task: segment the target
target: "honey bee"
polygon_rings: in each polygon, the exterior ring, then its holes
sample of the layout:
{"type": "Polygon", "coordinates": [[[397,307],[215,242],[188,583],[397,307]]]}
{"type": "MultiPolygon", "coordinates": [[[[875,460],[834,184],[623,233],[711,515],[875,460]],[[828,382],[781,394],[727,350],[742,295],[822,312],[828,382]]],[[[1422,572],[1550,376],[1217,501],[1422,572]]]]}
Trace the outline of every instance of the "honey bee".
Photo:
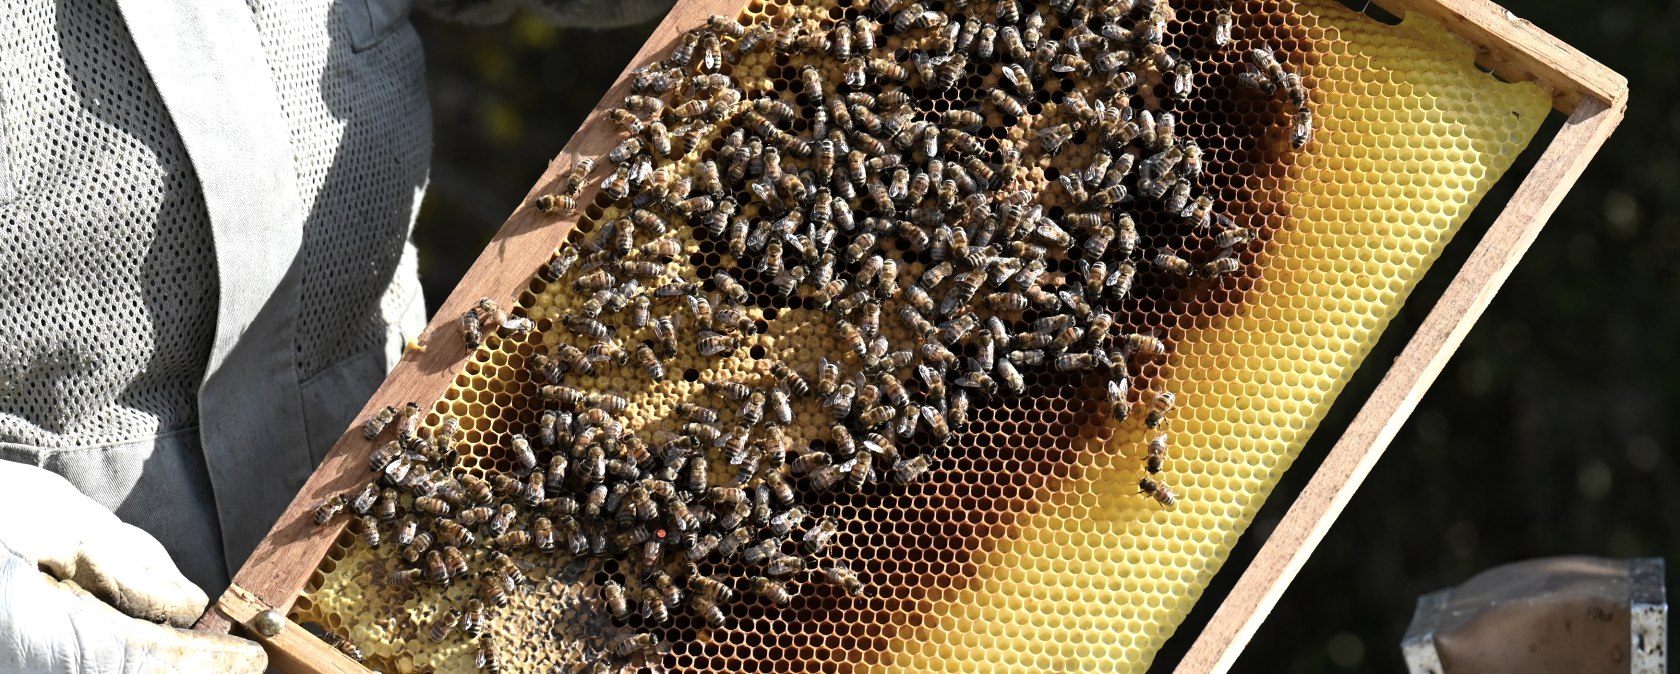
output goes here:
{"type": "Polygon", "coordinates": [[[398,435],[399,441],[406,445],[413,441],[418,429],[421,410],[418,403],[412,401],[405,404],[398,419],[398,435]]]}
{"type": "Polygon", "coordinates": [[[681,532],[696,531],[700,526],[699,519],[692,513],[687,504],[678,499],[671,499],[666,502],[672,527],[681,532]]]}
{"type": "Polygon", "coordinates": [[[726,617],[724,613],[719,607],[716,601],[710,597],[696,594],[691,598],[690,603],[696,614],[709,625],[713,627],[722,627],[726,622],[726,617]]]}
{"type": "Polygon", "coordinates": [[[797,17],[782,26],[774,35],[773,48],[777,54],[785,54],[794,53],[795,48],[801,45],[800,37],[803,32],[804,19],[797,17]]]}
{"type": "Polygon", "coordinates": [[[675,410],[678,416],[693,422],[705,424],[715,424],[718,420],[718,413],[713,409],[691,402],[685,401],[677,404],[675,410]]]}
{"type": "MultiPolygon", "coordinates": [[[[645,127],[645,123],[629,109],[623,108],[615,108],[609,114],[610,118],[627,132],[631,134],[641,134],[645,127]]],[[[539,197],[538,206],[545,211],[550,210],[542,203],[545,197],[551,201],[563,195],[546,195],[539,197]]],[[[573,202],[575,209],[575,198],[573,202]]]]}
{"type": "Polygon", "coordinates": [[[578,471],[583,481],[587,484],[598,484],[604,482],[606,475],[605,449],[601,446],[595,445],[588,447],[578,465],[578,471]]]}
{"type": "Polygon", "coordinates": [[[704,492],[709,486],[710,466],[705,456],[701,455],[689,456],[683,476],[685,488],[693,492],[704,492]]]}
{"type": "Polygon", "coordinates": [[[479,646],[476,656],[476,664],[478,668],[489,674],[500,674],[501,669],[500,658],[490,634],[484,634],[479,637],[479,646]]]}
{"type": "Polygon", "coordinates": [[[514,434],[511,438],[510,444],[517,470],[523,475],[530,474],[537,466],[537,456],[527,438],[522,434],[514,434]]]}
{"type": "Polygon", "coordinates": [[[590,487],[590,492],[583,497],[583,514],[592,518],[598,518],[601,513],[601,508],[605,508],[606,504],[606,488],[605,484],[596,484],[596,486],[590,487]]]}
{"type": "Polygon", "coordinates": [[[1152,398],[1150,411],[1146,419],[1146,426],[1152,429],[1157,428],[1164,420],[1166,415],[1172,411],[1176,403],[1176,397],[1172,392],[1164,390],[1156,390],[1152,398]]]}
{"type": "Polygon", "coordinates": [[[840,466],[830,465],[824,465],[810,472],[807,477],[814,488],[820,491],[830,491],[846,474],[840,466]]]}
{"type": "Polygon", "coordinates": [[[349,502],[349,506],[352,512],[357,515],[368,515],[380,493],[380,489],[377,483],[370,482],[353,498],[349,502]]]}
{"type": "Polygon", "coordinates": [[[423,567],[426,580],[436,583],[448,583],[452,576],[441,552],[434,549],[425,552],[425,563],[423,567]]]}
{"type": "Polygon", "coordinates": [[[615,393],[605,392],[593,392],[588,395],[588,402],[591,407],[597,408],[614,415],[621,414],[629,407],[629,400],[615,393]]]}
{"type": "Polygon", "coordinates": [[[719,269],[714,272],[712,279],[719,291],[732,300],[739,303],[747,301],[748,297],[748,291],[726,271],[719,269]]]}
{"type": "Polygon", "coordinates": [[[694,538],[685,552],[685,558],[692,562],[700,560],[710,555],[712,551],[717,550],[722,538],[716,534],[705,534],[694,538]]]}
{"type": "Polygon", "coordinates": [[[1126,335],[1123,339],[1123,355],[1128,359],[1133,356],[1140,355],[1151,357],[1162,355],[1166,352],[1166,345],[1160,338],[1153,335],[1137,333],[1126,335]]]}
{"type": "Polygon", "coordinates": [[[719,38],[714,34],[708,34],[702,39],[701,48],[701,71],[709,73],[716,73],[722,68],[724,59],[719,38]]]}
{"type": "Polygon", "coordinates": [[[626,620],[629,615],[629,608],[624,588],[615,581],[609,579],[602,584],[600,596],[614,618],[620,620],[626,620]]]}
{"type": "Polygon", "coordinates": [[[920,455],[909,459],[901,460],[894,464],[890,472],[891,478],[895,484],[906,485],[913,483],[924,475],[931,467],[930,461],[926,455],[920,455]]]}
{"type": "Polygon", "coordinates": [[[507,531],[511,526],[518,513],[517,509],[511,504],[504,503],[490,520],[488,526],[489,531],[492,536],[499,536],[507,531]]]}
{"type": "MultiPolygon", "coordinates": [[[[574,515],[578,512],[579,506],[575,498],[567,496],[544,499],[541,504],[545,511],[560,517],[574,515]]],[[[565,473],[562,469],[559,473],[550,473],[551,477],[557,476],[563,485],[565,473]]]]}
{"type": "Polygon", "coordinates": [[[439,617],[432,622],[427,631],[428,637],[434,642],[442,642],[452,633],[458,625],[462,617],[462,613],[458,610],[452,610],[447,614],[439,617]]]}
{"type": "Polygon", "coordinates": [[[823,578],[832,584],[839,586],[848,594],[855,597],[863,596],[866,592],[865,586],[857,573],[845,565],[837,563],[823,570],[823,578]]]}
{"type": "Polygon", "coordinates": [[[399,569],[392,572],[388,578],[388,583],[398,587],[406,587],[414,585],[421,581],[424,573],[421,569],[399,569]]]}
{"type": "Polygon", "coordinates": [[[486,621],[483,601],[475,597],[468,600],[466,609],[462,615],[460,629],[468,634],[476,637],[481,635],[486,621]]]}
{"type": "Polygon", "coordinates": [[[554,526],[550,518],[539,516],[533,520],[531,535],[534,545],[540,552],[552,552],[556,546],[554,526]]]}
{"type": "Polygon", "coordinates": [[[791,600],[791,596],[784,583],[764,577],[754,577],[750,584],[750,591],[754,594],[779,605],[787,605],[791,600]]]}
{"type": "Polygon", "coordinates": [[[683,35],[680,41],[673,49],[668,59],[671,63],[687,68],[692,62],[694,54],[699,45],[701,38],[701,33],[692,31],[683,35]]]}
{"type": "Polygon", "coordinates": [[[659,639],[656,635],[649,633],[640,633],[620,637],[613,643],[612,650],[617,656],[628,657],[653,650],[659,643],[659,639]]]}
{"type": "Polygon", "coordinates": [[[377,519],[370,515],[362,515],[358,520],[360,526],[362,530],[363,540],[368,547],[376,549],[380,547],[381,542],[381,532],[379,531],[377,519]]]}
{"type": "Polygon", "coordinates": [[[629,195],[632,168],[630,164],[621,164],[601,182],[601,192],[611,200],[617,202],[629,195]]]}
{"type": "Polygon", "coordinates": [[[1194,270],[1188,261],[1164,249],[1159,251],[1151,262],[1155,267],[1171,274],[1182,277],[1190,277],[1194,275],[1194,270]]]}
{"type": "Polygon", "coordinates": [[[1209,278],[1217,278],[1238,273],[1240,269],[1240,262],[1234,255],[1222,255],[1204,264],[1202,274],[1209,278]]]}
{"type": "Polygon", "coordinates": [[[344,655],[359,663],[364,661],[364,655],[360,648],[346,638],[334,632],[328,631],[321,637],[324,642],[340,651],[344,655]]]}
{"type": "Polygon", "coordinates": [[[896,408],[885,405],[878,405],[867,409],[857,417],[857,423],[863,426],[868,427],[878,426],[886,423],[892,420],[897,412],[896,408]]]}
{"type": "Polygon", "coordinates": [[[682,424],[681,430],[684,434],[692,437],[703,443],[710,444],[717,442],[722,435],[722,431],[714,425],[694,422],[682,424]]]}
{"type": "Polygon", "coordinates": [[[642,367],[644,372],[652,379],[656,381],[664,380],[666,373],[664,363],[657,357],[650,343],[644,342],[638,346],[635,355],[636,362],[642,367]]]}
{"type": "Polygon", "coordinates": [[[837,521],[832,518],[825,517],[820,520],[806,532],[802,538],[803,549],[808,553],[816,554],[826,547],[832,538],[838,531],[839,525],[837,521]]]}
{"type": "MultiPolygon", "coordinates": [[[[911,73],[910,69],[891,60],[878,58],[868,58],[864,63],[865,71],[870,77],[889,80],[901,84],[907,82],[910,78],[911,73]]],[[[854,107],[854,112],[859,108],[854,107]]]]}
{"type": "Polygon", "coordinates": [[[701,568],[689,562],[689,592],[694,593],[694,597],[716,598],[725,602],[734,599],[734,591],[725,583],[701,573],[701,568]]]}
{"type": "Polygon", "coordinates": [[[496,510],[490,506],[477,506],[477,508],[468,508],[455,515],[455,522],[470,529],[490,521],[496,514],[496,510]]]}
{"type": "Polygon", "coordinates": [[[1313,133],[1313,120],[1311,110],[1304,106],[1298,108],[1294,116],[1294,124],[1291,137],[1292,146],[1296,149],[1301,149],[1310,141],[1313,133]]]}
{"type": "Polygon", "coordinates": [[[565,196],[574,197],[580,192],[589,175],[593,170],[595,162],[592,158],[580,158],[562,175],[560,193],[565,196]]]}
{"type": "Polygon", "coordinates": [[[873,462],[873,455],[867,452],[861,452],[845,465],[846,469],[846,483],[849,490],[856,491],[860,490],[868,480],[873,462]]]}
{"type": "Polygon", "coordinates": [[[469,309],[461,315],[458,323],[466,343],[470,349],[477,349],[483,342],[482,321],[478,308],[474,307],[469,309]]]}
{"type": "MultiPolygon", "coordinates": [[[[1023,393],[1025,388],[1024,380],[1018,369],[1007,359],[998,359],[994,369],[998,381],[1004,389],[1014,395],[1019,395],[1023,393]]],[[[985,388],[983,380],[981,388],[985,388]]]]}
{"type": "Polygon", "coordinates": [[[1168,447],[1167,433],[1160,433],[1151,437],[1148,447],[1148,452],[1146,460],[1146,470],[1152,474],[1158,473],[1162,470],[1168,447]]]}
{"type": "Polygon", "coordinates": [[[343,494],[335,494],[316,506],[313,512],[313,518],[316,525],[324,525],[333,518],[343,511],[347,504],[343,494]]]}
{"type": "Polygon", "coordinates": [[[630,354],[614,342],[606,341],[592,344],[585,351],[587,359],[593,362],[603,362],[610,361],[621,365],[628,362],[630,354]]]}
{"type": "Polygon", "coordinates": [[[496,566],[495,570],[506,586],[512,591],[526,582],[527,578],[513,559],[503,553],[495,552],[492,556],[492,563],[496,566]]]}
{"type": "Polygon", "coordinates": [[[520,529],[513,529],[505,532],[495,537],[495,543],[501,547],[511,549],[519,549],[530,545],[533,539],[530,532],[520,529]]]}
{"type": "Polygon", "coordinates": [[[818,451],[808,451],[800,454],[789,464],[795,475],[803,475],[821,467],[829,465],[832,458],[826,453],[818,451]]]}
{"type": "Polygon", "coordinates": [[[765,40],[771,37],[773,33],[773,28],[767,24],[759,23],[749,28],[743,36],[738,40],[735,59],[738,61],[740,57],[751,53],[765,40]]]}
{"type": "Polygon", "coordinates": [[[1217,10],[1214,19],[1214,31],[1213,42],[1215,47],[1224,48],[1231,45],[1234,19],[1230,5],[1226,3],[1222,3],[1217,10]]]}
{"type": "Polygon", "coordinates": [[[568,330],[580,336],[595,339],[604,339],[608,337],[611,331],[606,325],[596,320],[581,316],[568,314],[562,317],[562,322],[568,330]]]}
{"type": "Polygon", "coordinates": [[[751,542],[752,532],[745,528],[735,528],[726,533],[719,542],[717,550],[724,559],[734,559],[751,542]]]}
{"type": "MultiPolygon", "coordinates": [[[[1276,94],[1278,85],[1264,71],[1252,69],[1256,66],[1251,64],[1249,70],[1237,74],[1238,82],[1246,87],[1254,89],[1268,97],[1276,94]]],[[[1264,52],[1267,58],[1270,58],[1270,52],[1263,49],[1255,49],[1251,54],[1264,52]]],[[[1254,57],[1251,56],[1251,63],[1254,57]]]]}
{"type": "Polygon", "coordinates": [[[475,535],[459,522],[452,519],[438,519],[434,525],[439,542],[449,546],[466,547],[471,546],[475,541],[475,535]]]}
{"type": "Polygon", "coordinates": [[[662,624],[669,621],[669,614],[668,607],[658,590],[652,587],[645,587],[638,595],[638,602],[640,606],[640,613],[644,620],[653,624],[662,624]]]}
{"type": "Polygon", "coordinates": [[[1217,247],[1228,250],[1246,245],[1255,238],[1255,232],[1249,228],[1236,226],[1232,226],[1217,233],[1214,238],[1214,242],[1217,247]]]}
{"type": "Polygon", "coordinates": [[[533,205],[546,214],[552,215],[559,214],[570,214],[576,212],[578,205],[575,197],[552,194],[544,194],[537,197],[533,205]]]}
{"type": "Polygon", "coordinates": [[[395,406],[387,405],[366,421],[363,427],[364,438],[371,440],[377,437],[396,418],[398,411],[395,406]]]}
{"type": "Polygon", "coordinates": [[[418,531],[418,521],[411,514],[403,517],[396,528],[395,539],[396,544],[400,547],[406,547],[412,543],[418,531]]]}
{"type": "Polygon", "coordinates": [[[1139,480],[1139,493],[1147,494],[1163,507],[1173,507],[1177,501],[1176,495],[1165,485],[1145,476],[1139,480]]]}
{"type": "Polygon", "coordinates": [[[1058,371],[1064,371],[1087,370],[1092,368],[1097,361],[1091,352],[1078,352],[1076,353],[1064,353],[1055,357],[1053,367],[1058,371]]]}
{"type": "Polygon", "coordinates": [[[806,513],[802,507],[796,506],[773,516],[770,520],[770,530],[777,536],[783,536],[790,532],[804,520],[806,513]]]}
{"type": "Polygon", "coordinates": [[[414,536],[412,541],[405,546],[401,554],[404,560],[410,563],[415,563],[419,561],[424,553],[428,551],[433,542],[431,534],[427,532],[420,532],[414,536]]]}

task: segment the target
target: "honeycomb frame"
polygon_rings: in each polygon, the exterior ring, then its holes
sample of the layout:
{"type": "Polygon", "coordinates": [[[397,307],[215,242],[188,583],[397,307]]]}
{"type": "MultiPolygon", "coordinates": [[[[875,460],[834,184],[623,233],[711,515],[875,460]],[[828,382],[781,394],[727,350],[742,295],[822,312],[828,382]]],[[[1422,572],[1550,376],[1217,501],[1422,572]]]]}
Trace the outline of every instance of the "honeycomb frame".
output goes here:
{"type": "MultiPolygon", "coordinates": [[[[479,296],[487,295],[509,304],[516,304],[528,286],[529,269],[534,269],[554,246],[557,237],[566,236],[570,221],[558,225],[526,208],[518,211],[444,306],[429,332],[424,351],[417,351],[410,355],[375,396],[364,414],[386,402],[406,399],[429,400],[440,398],[444,388],[457,379],[457,373],[462,371],[461,347],[449,317],[476,301],[479,296]]],[[[352,432],[347,434],[304,490],[253,559],[239,575],[236,584],[255,593],[271,605],[284,608],[289,606],[301,591],[311,571],[322,564],[339,533],[339,526],[316,530],[301,523],[308,519],[307,509],[325,494],[345,491],[365,475],[364,467],[368,447],[354,438],[357,434],[352,432]]],[[[1597,110],[1591,115],[1577,116],[1593,122],[1589,136],[1584,144],[1587,151],[1579,152],[1582,145],[1570,126],[1553,141],[1554,152],[1566,141],[1575,141],[1576,162],[1562,168],[1557,175],[1540,175],[1545,166],[1530,174],[1518,196],[1539,197],[1534,204],[1520,204],[1514,198],[1501,222],[1516,221],[1513,227],[1537,228],[1574,174],[1597,145],[1619,117],[1621,96],[1604,100],[1581,94],[1576,89],[1575,100],[1583,104],[1583,109],[1591,109],[1597,101],[1597,110]]],[[[964,660],[958,653],[965,649],[988,649],[995,643],[995,637],[959,632],[952,633],[947,646],[896,660],[893,664],[908,671],[965,671],[964,660]]],[[[669,47],[668,40],[682,28],[703,22],[707,15],[716,12],[728,13],[724,6],[738,7],[740,2],[686,3],[678,5],[631,65],[643,63],[653,54],[669,47]]],[[[604,102],[563,153],[561,157],[594,156],[604,154],[614,141],[610,122],[605,120],[603,112],[608,104],[604,102]]],[[[1491,288],[1504,275],[1498,271],[1514,263],[1526,242],[1505,242],[1504,260],[1496,260],[1494,270],[1481,270],[1478,278],[1470,278],[1471,285],[1478,285],[1478,291],[1491,295],[1491,288]]],[[[1432,351],[1424,364],[1445,360],[1457,340],[1449,338],[1423,345],[1423,351],[1432,351]]],[[[1458,314],[1447,319],[1459,336],[1480,307],[1460,307],[1458,314]]],[[[1413,373],[1409,382],[1400,382],[1415,396],[1432,376],[1428,366],[1413,373]]],[[[1095,493],[1099,502],[1107,500],[1124,504],[1124,508],[1137,509],[1137,499],[1128,494],[1099,495],[1100,489],[1095,493]]],[[[553,183],[559,171],[569,164],[569,160],[556,162],[532,194],[540,193],[542,187],[553,183]]],[[[1055,666],[1055,662],[1031,660],[1014,664],[1033,669],[1047,669],[1055,666]]],[[[1334,399],[1339,383],[1331,387],[1319,404],[1319,414],[1334,399]]],[[[1477,257],[1483,257],[1483,250],[1501,231],[1497,224],[1478,248],[1477,257]]],[[[1195,596],[1191,594],[1178,596],[1182,606],[1174,610],[1180,619],[1195,596]]],[[[1128,652],[1152,652],[1151,643],[1126,644],[1128,652]]],[[[620,82],[608,96],[607,102],[623,97],[624,81],[622,77],[620,82]]],[[[950,617],[972,621],[975,616],[959,611],[944,611],[950,617]]],[[[1242,354],[1205,353],[1216,361],[1229,360],[1242,354]]],[[[1194,419],[1192,423],[1228,424],[1228,419],[1194,419]]],[[[959,607],[966,603],[956,598],[962,593],[944,599],[950,606],[959,607]]],[[[1404,416],[1395,417],[1393,409],[1380,421],[1395,424],[1404,416]]],[[[1374,441],[1363,448],[1367,458],[1380,449],[1374,441]]],[[[1054,523],[1028,524],[1053,533],[1056,528],[1054,523]]],[[[990,568],[1006,569],[1011,566],[1006,562],[992,560],[990,568]]],[[[1426,338],[1427,324],[1413,340],[1413,346],[1426,338]]],[[[1310,433],[1313,418],[1305,424],[1291,430],[1310,433]]],[[[1474,257],[1458,280],[1464,280],[1477,262],[1474,257]]],[[[997,606],[1003,616],[1020,606],[997,606]]],[[[1191,489],[1209,487],[1196,480],[1192,473],[1191,489]]],[[[1001,578],[1002,583],[1020,583],[1022,578],[1001,578]]],[[[214,629],[221,625],[211,618],[204,627],[214,629]]],[[[1466,215],[1476,199],[1472,198],[1461,210],[1466,215]]],[[[1560,94],[1556,99],[1562,106],[1571,99],[1560,94]]],[[[1158,522],[1148,535],[1161,535],[1158,522]]],[[[1351,427],[1344,439],[1344,445],[1356,430],[1351,427]]],[[[1245,618],[1262,615],[1264,611],[1251,611],[1245,618]]],[[[1134,663],[1140,661],[1135,657],[1124,657],[1124,661],[1134,663]]],[[[1224,554],[1209,555],[1217,562],[1224,554]]],[[[1390,310],[1398,307],[1398,302],[1390,301],[1390,310]]],[[[1210,376],[1206,381],[1220,381],[1218,376],[1210,376]]],[[[1093,629],[1092,625],[1080,625],[1083,630],[1093,629]]],[[[1371,397],[1375,402],[1383,391],[1371,397]]],[[[475,357],[485,355],[482,350],[475,357]]],[[[1250,570],[1260,565],[1259,560],[1250,570]]],[[[1193,347],[1188,352],[1197,353],[1193,347]]],[[[1444,305],[1450,298],[1443,298],[1444,305]]],[[[1409,346],[1408,355],[1414,350],[1409,346]]]]}

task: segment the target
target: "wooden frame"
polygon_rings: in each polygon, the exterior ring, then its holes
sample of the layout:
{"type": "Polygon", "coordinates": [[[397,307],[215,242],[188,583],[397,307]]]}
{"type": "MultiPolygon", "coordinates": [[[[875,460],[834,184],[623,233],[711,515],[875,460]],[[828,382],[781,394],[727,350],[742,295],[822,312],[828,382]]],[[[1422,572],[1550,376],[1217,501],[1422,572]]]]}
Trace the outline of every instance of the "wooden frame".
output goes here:
{"type": "MultiPolygon", "coordinates": [[[[1625,114],[1627,79],[1487,0],[1392,0],[1378,3],[1397,14],[1419,11],[1478,46],[1478,62],[1509,80],[1533,80],[1553,91],[1553,106],[1568,119],[1309,482],[1175,670],[1180,673],[1223,672],[1229,668],[1511,272],[1566,193],[1625,114]]],[[[364,481],[371,445],[360,436],[359,422],[388,400],[436,400],[448,389],[467,350],[455,325],[458,316],[485,295],[510,306],[576,220],[556,222],[529,206],[576,158],[603,155],[616,141],[616,130],[605,113],[628,93],[629,70],[667,50],[679,34],[715,13],[733,14],[742,0],[685,0],[673,8],[440,308],[423,338],[424,349],[409,350],[233,580],[234,584],[198,623],[198,629],[226,632],[267,608],[287,611],[346,524],[315,527],[309,509],[328,495],[353,490],[364,481]]],[[[294,626],[273,638],[241,630],[267,644],[277,667],[289,671],[357,671],[361,668],[294,626]]]]}

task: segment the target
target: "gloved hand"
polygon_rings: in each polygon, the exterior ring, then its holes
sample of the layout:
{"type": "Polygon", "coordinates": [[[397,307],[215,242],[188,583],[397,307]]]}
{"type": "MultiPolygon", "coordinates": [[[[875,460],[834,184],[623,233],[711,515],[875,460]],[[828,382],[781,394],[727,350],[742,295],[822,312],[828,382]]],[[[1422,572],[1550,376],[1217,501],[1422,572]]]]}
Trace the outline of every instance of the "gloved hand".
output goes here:
{"type": "Polygon", "coordinates": [[[211,672],[233,674],[264,672],[268,659],[259,645],[241,638],[176,629],[191,625],[208,605],[205,593],[180,574],[161,545],[147,533],[126,523],[81,493],[59,475],[31,466],[0,460],[0,673],[90,673],[211,672]]]}

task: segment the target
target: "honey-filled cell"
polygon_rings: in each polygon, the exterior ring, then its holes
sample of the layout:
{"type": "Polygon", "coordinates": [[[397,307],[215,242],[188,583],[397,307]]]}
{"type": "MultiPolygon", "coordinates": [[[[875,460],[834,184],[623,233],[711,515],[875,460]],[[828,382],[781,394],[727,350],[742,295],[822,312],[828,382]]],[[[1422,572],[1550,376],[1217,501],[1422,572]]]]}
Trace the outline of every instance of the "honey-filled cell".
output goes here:
{"type": "Polygon", "coordinates": [[[1535,85],[1502,83],[1474,67],[1472,47],[1420,16],[1385,26],[1326,0],[1230,3],[1230,44],[1214,39],[1223,2],[1141,3],[1131,14],[1107,15],[1098,2],[1033,3],[756,0],[671,40],[666,60],[633,73],[636,96],[594,123],[614,127],[617,150],[592,159],[576,224],[508,312],[537,319],[529,335],[484,317],[484,344],[469,355],[442,401],[421,401],[430,437],[382,474],[401,494],[378,549],[347,535],[312,576],[292,615],[347,636],[383,671],[473,672],[487,644],[505,671],[862,671],[1141,671],[1180,621],[1417,280],[1539,127],[1550,98],[1535,85]],[[1272,80],[1253,50],[1264,47],[1300,85],[1272,80]],[[464,614],[441,642],[427,634],[453,610],[464,614]],[[1290,141],[1304,108],[1314,129],[1302,148],[1290,141]],[[428,548],[398,542],[408,521],[428,548]],[[445,418],[459,421],[454,437],[437,437],[445,418]]]}

